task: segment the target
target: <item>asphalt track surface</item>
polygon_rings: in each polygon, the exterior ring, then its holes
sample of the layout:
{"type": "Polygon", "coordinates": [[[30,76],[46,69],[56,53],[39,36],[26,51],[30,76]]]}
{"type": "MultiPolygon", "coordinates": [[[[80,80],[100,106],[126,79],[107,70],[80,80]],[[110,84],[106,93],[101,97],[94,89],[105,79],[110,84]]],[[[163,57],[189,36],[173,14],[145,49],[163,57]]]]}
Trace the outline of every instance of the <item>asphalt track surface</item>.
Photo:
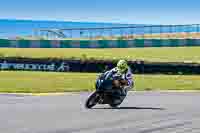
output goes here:
{"type": "Polygon", "coordinates": [[[200,133],[200,93],[196,93],[192,92],[188,93],[175,93],[169,92],[165,93],[157,92],[139,92],[135,93],[130,93],[120,108],[112,109],[106,105],[99,105],[90,110],[84,108],[84,103],[89,93],[72,94],[68,94],[57,96],[28,96],[20,95],[0,94],[0,133],[200,133]]]}

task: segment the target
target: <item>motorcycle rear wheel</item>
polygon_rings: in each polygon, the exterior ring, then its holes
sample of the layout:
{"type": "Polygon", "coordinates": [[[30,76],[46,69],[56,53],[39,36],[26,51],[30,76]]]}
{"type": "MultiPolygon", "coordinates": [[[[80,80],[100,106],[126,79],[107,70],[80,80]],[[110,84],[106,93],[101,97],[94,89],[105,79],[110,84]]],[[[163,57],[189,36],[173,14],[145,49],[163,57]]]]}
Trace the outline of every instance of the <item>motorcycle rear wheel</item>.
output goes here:
{"type": "Polygon", "coordinates": [[[122,103],[116,104],[112,104],[114,103],[110,104],[109,103],[110,107],[115,108],[116,108],[122,103]]]}

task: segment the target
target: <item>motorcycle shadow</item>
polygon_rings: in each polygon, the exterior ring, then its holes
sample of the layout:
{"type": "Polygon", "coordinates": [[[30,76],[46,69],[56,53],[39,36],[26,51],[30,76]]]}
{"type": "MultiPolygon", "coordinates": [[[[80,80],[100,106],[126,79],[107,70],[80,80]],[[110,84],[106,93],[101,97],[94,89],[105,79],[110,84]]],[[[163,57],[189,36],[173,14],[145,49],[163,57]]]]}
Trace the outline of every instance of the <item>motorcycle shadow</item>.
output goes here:
{"type": "Polygon", "coordinates": [[[124,110],[165,110],[165,108],[160,108],[154,107],[156,108],[152,107],[114,107],[116,108],[108,107],[98,107],[94,108],[91,108],[95,110],[96,109],[111,109],[124,110]]]}

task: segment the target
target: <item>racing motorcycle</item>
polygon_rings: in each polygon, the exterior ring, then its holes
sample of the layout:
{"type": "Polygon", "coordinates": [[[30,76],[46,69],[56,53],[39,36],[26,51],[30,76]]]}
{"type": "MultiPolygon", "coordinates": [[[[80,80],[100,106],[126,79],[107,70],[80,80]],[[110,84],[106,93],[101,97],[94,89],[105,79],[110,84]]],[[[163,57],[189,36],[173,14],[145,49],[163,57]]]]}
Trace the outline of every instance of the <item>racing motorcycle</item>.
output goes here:
{"type": "Polygon", "coordinates": [[[96,90],[90,95],[86,101],[85,106],[85,107],[89,109],[93,107],[97,104],[107,104],[114,108],[118,106],[122,103],[123,99],[122,101],[116,104],[114,101],[115,99],[120,97],[119,94],[114,93],[116,92],[115,89],[120,89],[114,87],[114,81],[117,80],[119,81],[122,80],[120,75],[113,77],[106,75],[103,73],[97,78],[95,86],[96,90]]]}

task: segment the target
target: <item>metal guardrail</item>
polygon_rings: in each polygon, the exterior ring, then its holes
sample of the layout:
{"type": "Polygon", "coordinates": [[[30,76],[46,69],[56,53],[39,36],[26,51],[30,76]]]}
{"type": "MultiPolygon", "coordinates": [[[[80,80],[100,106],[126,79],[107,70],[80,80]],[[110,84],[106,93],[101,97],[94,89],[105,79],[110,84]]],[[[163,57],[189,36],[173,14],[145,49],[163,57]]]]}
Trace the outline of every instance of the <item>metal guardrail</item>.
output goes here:
{"type": "Polygon", "coordinates": [[[112,39],[113,38],[120,37],[139,38],[143,38],[141,39],[148,38],[173,38],[171,37],[177,38],[181,38],[185,35],[187,38],[191,37],[195,37],[200,38],[200,24],[191,24],[189,25],[148,25],[140,26],[142,25],[136,26],[116,27],[109,27],[89,28],[78,28],[58,29],[35,29],[34,32],[34,36],[40,37],[53,38],[91,38],[89,39],[98,38],[102,38],[107,37],[112,39]],[[191,33],[199,33],[199,35],[197,34],[191,35],[191,33]]]}

